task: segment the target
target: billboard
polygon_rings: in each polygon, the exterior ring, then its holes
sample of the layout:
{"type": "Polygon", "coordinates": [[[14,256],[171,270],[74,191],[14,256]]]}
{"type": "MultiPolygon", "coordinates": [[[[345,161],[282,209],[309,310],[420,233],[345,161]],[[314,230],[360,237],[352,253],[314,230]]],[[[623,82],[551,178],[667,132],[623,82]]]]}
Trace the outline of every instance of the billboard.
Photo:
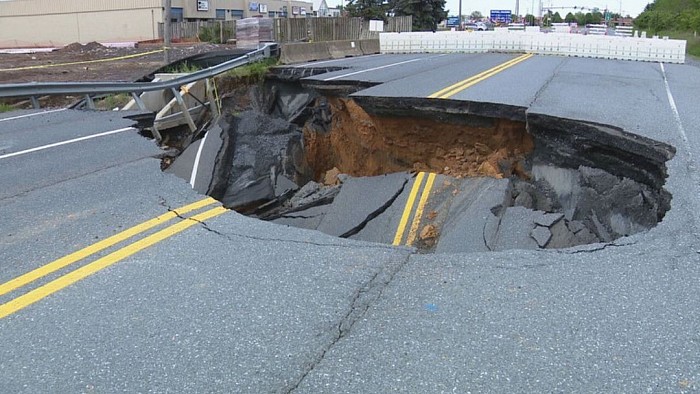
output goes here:
{"type": "Polygon", "coordinates": [[[491,10],[490,13],[490,18],[493,22],[502,23],[511,23],[512,21],[511,16],[513,11],[509,10],[491,10]]]}
{"type": "Polygon", "coordinates": [[[447,18],[446,25],[448,27],[457,27],[459,24],[459,17],[457,16],[451,16],[447,18]]]}

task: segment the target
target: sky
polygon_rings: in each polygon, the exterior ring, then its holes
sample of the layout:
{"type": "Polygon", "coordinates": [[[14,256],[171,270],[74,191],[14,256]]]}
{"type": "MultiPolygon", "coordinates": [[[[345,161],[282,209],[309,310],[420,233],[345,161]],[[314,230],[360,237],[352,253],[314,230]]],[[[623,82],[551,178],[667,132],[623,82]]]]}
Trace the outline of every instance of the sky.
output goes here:
{"type": "MultiPolygon", "coordinates": [[[[623,16],[628,14],[635,17],[642,12],[647,3],[654,1],[652,0],[542,0],[542,4],[543,8],[552,7],[572,7],[570,8],[553,8],[552,12],[559,12],[563,16],[569,12],[577,12],[573,8],[573,6],[592,8],[608,9],[614,12],[618,12],[622,11],[623,16]]],[[[486,1],[472,0],[462,0],[462,14],[467,15],[476,10],[480,11],[483,15],[488,16],[491,9],[508,10],[515,11],[515,6],[516,0],[490,0],[486,1]]],[[[532,13],[533,5],[534,4],[535,15],[538,15],[539,5],[539,0],[520,0],[520,14],[532,13]]],[[[451,15],[457,16],[459,8],[459,0],[446,0],[446,7],[451,15]]]]}
{"type": "MultiPolygon", "coordinates": [[[[621,12],[624,17],[628,14],[635,17],[642,12],[647,3],[653,2],[653,0],[542,0],[543,4],[543,8],[552,7],[572,7],[570,8],[553,8],[551,12],[559,12],[563,18],[569,11],[575,13],[574,6],[590,8],[609,9],[614,12],[621,12]]],[[[515,11],[515,0],[462,0],[462,15],[468,15],[477,10],[487,17],[490,13],[490,10],[508,10],[515,11]]],[[[535,14],[538,15],[539,0],[535,0],[533,4],[532,0],[520,0],[520,14],[524,15],[531,12],[534,4],[535,14]]],[[[449,11],[449,16],[457,16],[459,8],[459,0],[446,0],[446,7],[449,11]]],[[[341,0],[327,0],[327,3],[331,8],[341,3],[341,0]]]]}

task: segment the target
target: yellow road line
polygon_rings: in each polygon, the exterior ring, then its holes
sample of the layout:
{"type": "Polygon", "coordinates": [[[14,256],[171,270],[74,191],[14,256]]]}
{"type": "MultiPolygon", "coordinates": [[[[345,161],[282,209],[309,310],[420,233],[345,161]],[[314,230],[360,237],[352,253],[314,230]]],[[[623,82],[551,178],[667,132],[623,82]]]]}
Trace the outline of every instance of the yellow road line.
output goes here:
{"type": "Polygon", "coordinates": [[[417,176],[415,180],[407,201],[395,235],[392,245],[396,246],[401,244],[407,223],[411,213],[417,194],[419,190],[425,174],[424,172],[420,172],[417,176]]]}
{"type": "Polygon", "coordinates": [[[5,294],[54,272],[134,236],[168,221],[176,217],[204,207],[212,204],[217,201],[209,197],[176,209],[144,222],[121,232],[54,261],[0,285],[0,296],[5,294]]]}
{"type": "Polygon", "coordinates": [[[12,68],[0,69],[0,72],[7,71],[17,71],[47,68],[65,66],[85,64],[99,63],[104,62],[116,61],[140,57],[152,54],[163,52],[163,49],[157,50],[141,53],[111,58],[104,59],[100,59],[85,61],[64,63],[30,66],[16,68],[12,68]]]}
{"type": "Polygon", "coordinates": [[[440,90],[428,96],[430,98],[447,98],[464,90],[486,79],[519,63],[532,57],[532,54],[524,54],[492,68],[440,90]]]}
{"type": "Polygon", "coordinates": [[[14,299],[0,306],[0,319],[16,312],[99,271],[104,269],[136,253],[183,231],[190,227],[227,212],[226,208],[219,206],[181,221],[151,235],[139,240],[93,262],[68,273],[52,281],[14,299]]]}
{"type": "MultiPolygon", "coordinates": [[[[532,57],[532,54],[524,54],[464,80],[444,88],[428,96],[428,98],[448,98],[498,73],[532,57]]],[[[407,201],[395,235],[392,245],[400,245],[418,193],[421,187],[422,181],[425,173],[421,172],[417,176],[407,201]]],[[[415,241],[422,216],[435,180],[436,174],[431,173],[428,177],[425,187],[421,195],[406,241],[406,245],[412,245],[415,241]]]]}
{"type": "Polygon", "coordinates": [[[406,244],[410,246],[414,243],[423,213],[434,182],[436,177],[436,173],[430,173],[428,177],[419,202],[407,239],[406,244]]]}

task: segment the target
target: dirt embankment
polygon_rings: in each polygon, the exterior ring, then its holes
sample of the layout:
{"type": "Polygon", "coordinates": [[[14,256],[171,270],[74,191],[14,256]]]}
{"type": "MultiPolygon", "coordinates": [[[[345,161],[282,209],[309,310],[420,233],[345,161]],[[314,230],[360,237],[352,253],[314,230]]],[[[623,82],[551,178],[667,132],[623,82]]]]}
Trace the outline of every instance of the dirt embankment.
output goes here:
{"type": "Polygon", "coordinates": [[[507,177],[513,174],[527,178],[522,162],[534,147],[533,140],[527,132],[524,123],[501,119],[494,119],[490,127],[478,127],[440,122],[429,118],[407,117],[391,117],[370,115],[351,99],[343,98],[328,98],[328,104],[331,114],[331,122],[328,133],[314,128],[314,122],[308,123],[304,129],[304,143],[307,163],[313,171],[315,179],[321,179],[326,171],[335,167],[341,172],[355,176],[371,176],[408,170],[427,171],[459,177],[478,176],[507,177]]]}
{"type": "MultiPolygon", "coordinates": [[[[21,54],[0,53],[0,84],[30,82],[66,82],[89,81],[134,81],[148,75],[164,65],[164,54],[160,51],[163,43],[141,44],[136,48],[117,48],[107,47],[95,42],[86,44],[74,43],[52,52],[21,54]]],[[[230,46],[204,43],[183,43],[173,45],[170,55],[170,61],[176,61],[194,55],[217,50],[230,49],[230,46]]]]}

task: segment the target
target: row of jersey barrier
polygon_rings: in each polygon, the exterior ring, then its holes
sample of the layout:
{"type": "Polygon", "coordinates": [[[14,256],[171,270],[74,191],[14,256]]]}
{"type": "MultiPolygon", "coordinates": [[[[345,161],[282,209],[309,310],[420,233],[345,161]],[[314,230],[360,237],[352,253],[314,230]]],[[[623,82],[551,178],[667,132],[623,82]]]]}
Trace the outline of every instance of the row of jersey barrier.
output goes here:
{"type": "Polygon", "coordinates": [[[282,64],[290,64],[341,58],[366,55],[380,53],[379,39],[363,39],[361,40],[344,40],[317,42],[285,43],[281,45],[280,60],[282,64]]]}
{"type": "Polygon", "coordinates": [[[547,55],[656,62],[675,63],[685,63],[686,41],[666,39],[568,34],[552,34],[521,32],[486,31],[469,33],[461,32],[442,32],[384,33],[380,34],[380,53],[473,53],[496,52],[523,52],[547,55]]]}
{"type": "Polygon", "coordinates": [[[606,25],[600,24],[593,24],[591,25],[587,25],[588,34],[591,35],[607,35],[608,33],[608,29],[606,25]]]}

